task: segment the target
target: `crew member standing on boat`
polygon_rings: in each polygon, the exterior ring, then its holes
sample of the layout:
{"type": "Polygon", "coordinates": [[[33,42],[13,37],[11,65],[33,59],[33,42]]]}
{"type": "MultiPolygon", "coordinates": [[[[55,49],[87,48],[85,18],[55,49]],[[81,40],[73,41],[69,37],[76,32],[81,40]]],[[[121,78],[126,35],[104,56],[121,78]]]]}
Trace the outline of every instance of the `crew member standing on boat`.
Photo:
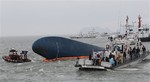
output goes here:
{"type": "Polygon", "coordinates": [[[10,59],[15,60],[20,60],[20,56],[17,54],[17,50],[16,50],[13,48],[11,48],[10,52],[9,50],[9,55],[10,59]]]}
{"type": "Polygon", "coordinates": [[[146,49],[144,45],[143,45],[142,49],[144,56],[146,52],[146,49]]]}
{"type": "Polygon", "coordinates": [[[89,58],[90,61],[92,59],[92,55],[90,53],[89,58]]]}
{"type": "Polygon", "coordinates": [[[131,46],[128,51],[129,57],[130,55],[130,60],[134,59],[133,58],[132,50],[131,46]]]}
{"type": "Polygon", "coordinates": [[[139,57],[140,57],[140,51],[139,47],[137,47],[136,52],[136,56],[139,57]]]}
{"type": "Polygon", "coordinates": [[[106,48],[107,51],[110,50],[110,45],[108,44],[107,43],[106,48]]]}
{"type": "Polygon", "coordinates": [[[119,64],[118,63],[118,54],[116,48],[114,52],[113,52],[115,65],[119,64]]]}
{"type": "Polygon", "coordinates": [[[28,59],[27,56],[28,51],[22,51],[22,53],[24,56],[24,60],[26,61],[28,59]]]}
{"type": "Polygon", "coordinates": [[[103,50],[102,57],[102,61],[106,61],[106,55],[105,50],[103,50]]]}
{"type": "Polygon", "coordinates": [[[12,59],[14,59],[15,55],[14,57],[16,50],[14,48],[10,48],[12,49],[9,51],[9,57],[12,59]]]}
{"type": "Polygon", "coordinates": [[[126,57],[127,45],[125,45],[123,49],[123,62],[127,61],[126,60],[126,57]]]}
{"type": "Polygon", "coordinates": [[[115,62],[113,56],[111,56],[111,58],[109,60],[110,63],[113,67],[115,64],[115,62]]]}
{"type": "Polygon", "coordinates": [[[108,50],[105,51],[106,59],[105,57],[106,62],[109,62],[109,56],[111,52],[108,50]]]}
{"type": "Polygon", "coordinates": [[[127,52],[123,51],[123,62],[127,61],[126,60],[126,53],[127,52]]]}
{"type": "Polygon", "coordinates": [[[14,52],[14,60],[19,60],[20,58],[20,57],[17,53],[17,52],[18,51],[14,52]]]}
{"type": "Polygon", "coordinates": [[[135,58],[136,50],[135,45],[134,48],[132,50],[132,56],[133,54],[132,58],[135,58]]]}
{"type": "Polygon", "coordinates": [[[140,56],[143,54],[142,46],[143,47],[142,43],[140,41],[139,45],[140,53],[139,52],[140,56]]]}

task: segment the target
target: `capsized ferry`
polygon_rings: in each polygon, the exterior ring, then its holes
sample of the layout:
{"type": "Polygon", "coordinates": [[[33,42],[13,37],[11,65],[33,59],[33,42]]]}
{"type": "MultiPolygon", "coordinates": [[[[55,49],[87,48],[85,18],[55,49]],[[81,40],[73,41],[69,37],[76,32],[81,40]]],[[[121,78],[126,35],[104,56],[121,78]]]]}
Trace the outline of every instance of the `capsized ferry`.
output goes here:
{"type": "Polygon", "coordinates": [[[78,57],[89,56],[89,53],[93,50],[100,51],[98,50],[103,50],[106,48],[96,46],[89,44],[77,41],[67,38],[55,36],[50,36],[48,37],[44,37],[37,40],[33,43],[32,50],[39,55],[47,59],[48,60],[55,60],[63,58],[64,60],[64,58],[67,59],[67,58],[70,59],[68,58],[78,57]]]}

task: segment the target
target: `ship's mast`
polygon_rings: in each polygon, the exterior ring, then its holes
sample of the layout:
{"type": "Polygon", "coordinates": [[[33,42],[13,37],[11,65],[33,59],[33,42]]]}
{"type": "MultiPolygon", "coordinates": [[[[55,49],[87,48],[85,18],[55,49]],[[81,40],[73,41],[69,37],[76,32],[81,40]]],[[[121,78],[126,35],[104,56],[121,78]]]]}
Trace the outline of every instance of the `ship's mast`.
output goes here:
{"type": "Polygon", "coordinates": [[[126,26],[125,24],[126,29],[126,33],[127,35],[128,23],[129,17],[127,15],[126,22],[126,26]]]}
{"type": "Polygon", "coordinates": [[[126,20],[126,24],[125,25],[121,25],[120,23],[120,27],[125,27],[125,34],[127,35],[131,33],[131,31],[133,31],[132,27],[134,27],[134,23],[136,22],[132,22],[132,25],[129,25],[128,23],[129,17],[127,16],[126,20]]]}
{"type": "Polygon", "coordinates": [[[138,21],[138,32],[141,26],[141,16],[139,14],[138,21]]]}

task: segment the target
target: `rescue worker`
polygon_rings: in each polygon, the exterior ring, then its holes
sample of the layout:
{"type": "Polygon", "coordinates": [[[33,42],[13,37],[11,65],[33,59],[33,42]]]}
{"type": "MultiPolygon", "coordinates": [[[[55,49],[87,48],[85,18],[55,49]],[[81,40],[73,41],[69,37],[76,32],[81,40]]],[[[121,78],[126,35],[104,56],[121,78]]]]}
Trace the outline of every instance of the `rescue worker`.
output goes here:
{"type": "Polygon", "coordinates": [[[130,60],[134,59],[133,58],[132,50],[131,46],[128,51],[129,57],[130,55],[130,60]]]}
{"type": "Polygon", "coordinates": [[[144,56],[146,52],[146,49],[144,45],[143,45],[142,49],[144,56]]]}
{"type": "Polygon", "coordinates": [[[136,57],[140,57],[140,51],[139,47],[137,47],[136,52],[136,57]]]}
{"type": "Polygon", "coordinates": [[[135,45],[134,48],[132,50],[132,58],[135,58],[136,50],[135,45]]]}
{"type": "Polygon", "coordinates": [[[9,50],[9,55],[15,54],[13,53],[17,51],[13,48],[11,48],[10,52],[9,50]]]}
{"type": "Polygon", "coordinates": [[[16,57],[14,56],[16,51],[14,48],[11,48],[9,52],[9,55],[10,59],[14,59],[16,57]]]}

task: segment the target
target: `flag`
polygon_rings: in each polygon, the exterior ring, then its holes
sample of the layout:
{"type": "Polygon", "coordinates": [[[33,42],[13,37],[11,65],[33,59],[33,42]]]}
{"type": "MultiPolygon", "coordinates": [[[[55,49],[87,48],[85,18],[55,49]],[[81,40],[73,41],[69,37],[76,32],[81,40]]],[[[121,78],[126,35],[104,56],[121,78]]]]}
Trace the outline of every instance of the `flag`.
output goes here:
{"type": "Polygon", "coordinates": [[[96,51],[98,52],[94,51],[93,50],[92,59],[98,59],[102,58],[103,52],[104,51],[96,51]]]}

